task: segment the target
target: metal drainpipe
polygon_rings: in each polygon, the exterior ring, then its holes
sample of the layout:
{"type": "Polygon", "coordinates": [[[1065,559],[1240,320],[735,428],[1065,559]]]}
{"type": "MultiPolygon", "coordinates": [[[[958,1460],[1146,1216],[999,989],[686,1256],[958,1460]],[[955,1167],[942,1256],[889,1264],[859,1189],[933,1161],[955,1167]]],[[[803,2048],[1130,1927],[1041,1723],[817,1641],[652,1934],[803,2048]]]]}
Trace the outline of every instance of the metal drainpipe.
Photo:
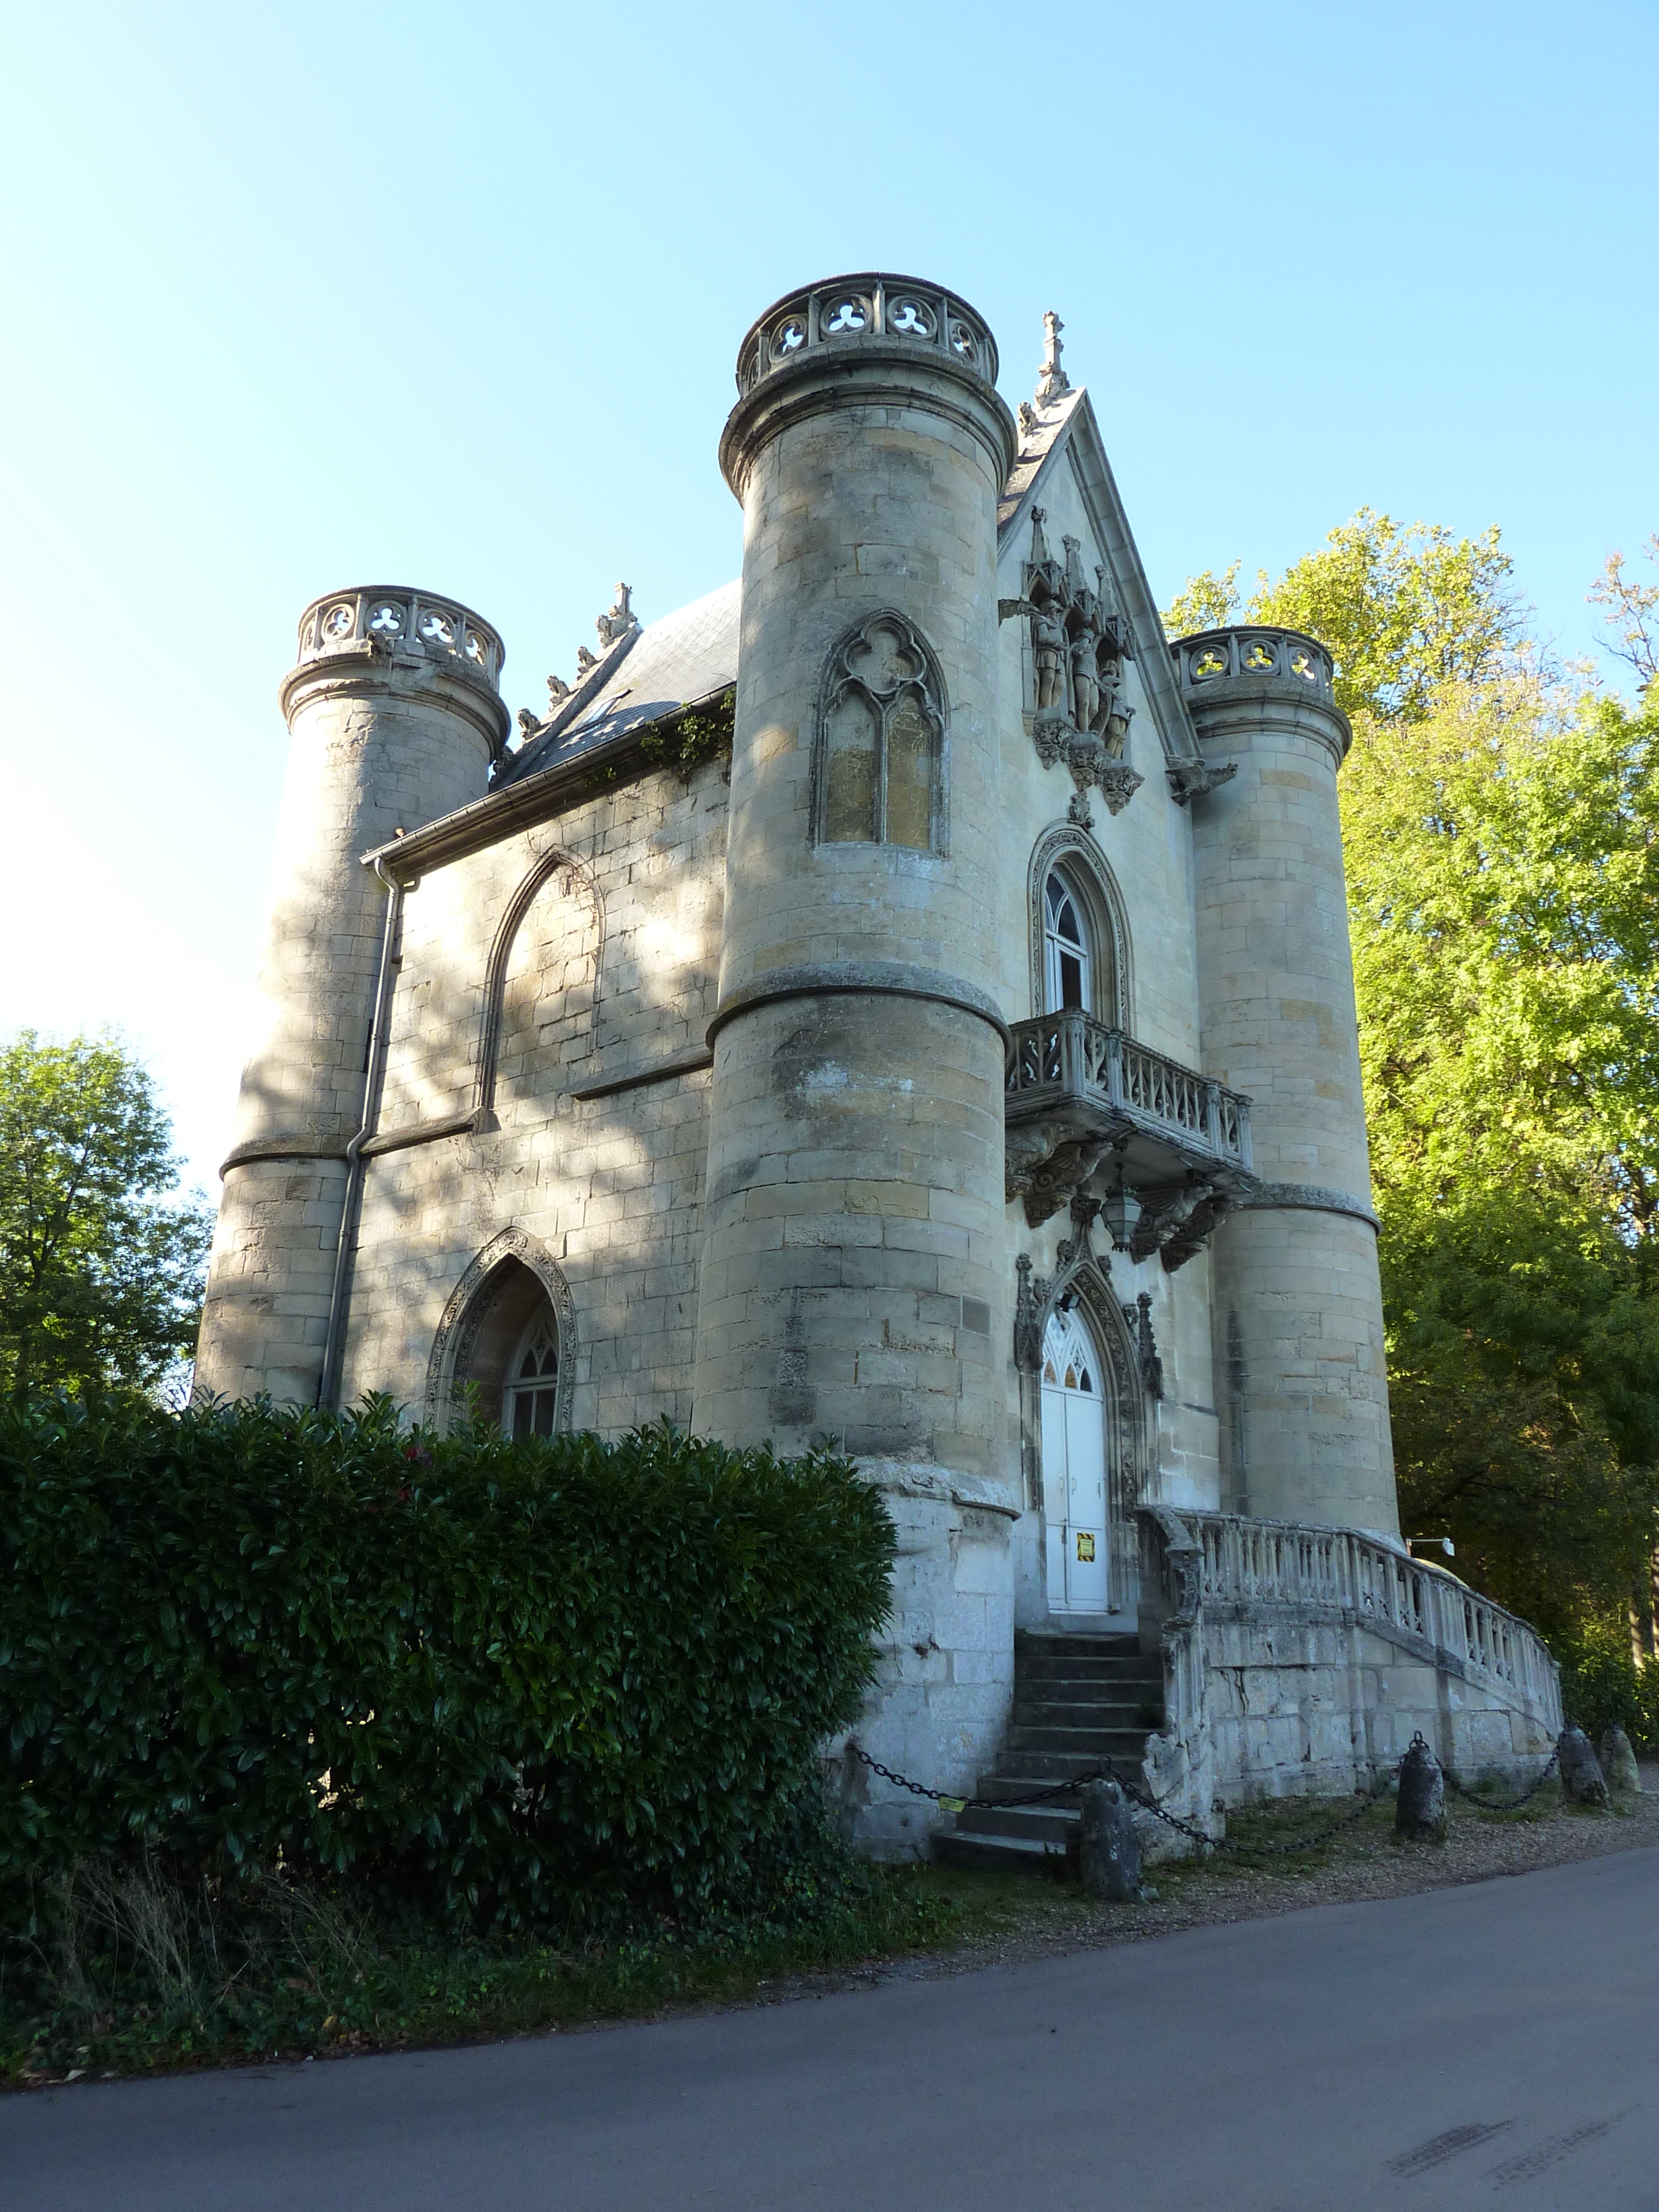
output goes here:
{"type": "Polygon", "coordinates": [[[374,1133],[379,1109],[379,1093],[384,1066],[394,951],[405,887],[401,880],[389,874],[382,860],[377,856],[371,864],[387,892],[385,925],[370,1034],[362,1125],[348,1143],[344,1155],[348,1171],[331,1294],[324,1366],[315,1401],[322,1410],[332,1409],[338,1392],[345,1327],[349,1311],[348,1285],[352,1240],[355,1236],[363,1185],[364,1165],[361,1148],[374,1133]]]}

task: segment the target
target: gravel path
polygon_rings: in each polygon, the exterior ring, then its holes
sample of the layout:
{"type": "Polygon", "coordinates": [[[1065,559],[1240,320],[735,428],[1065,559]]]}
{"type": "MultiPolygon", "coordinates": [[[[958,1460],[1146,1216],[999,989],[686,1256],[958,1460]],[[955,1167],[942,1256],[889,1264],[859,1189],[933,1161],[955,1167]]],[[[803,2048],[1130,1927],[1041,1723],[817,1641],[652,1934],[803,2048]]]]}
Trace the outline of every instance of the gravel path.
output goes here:
{"type": "MultiPolygon", "coordinates": [[[[1214,1856],[1206,1863],[1169,1862],[1147,1871],[1159,1894],[1155,1902],[1117,1905],[1091,1902],[1074,1892],[1030,1881],[1029,1903],[1012,1905],[1006,1930],[933,1954],[828,1978],[840,1984],[965,1972],[983,1966],[1102,1948],[1197,1927],[1257,1919],[1326,1904],[1394,1897],[1512,1875],[1659,1843],[1659,1762],[1643,1763],[1644,1795],[1619,1800],[1608,1814],[1566,1808],[1553,1779],[1524,1812],[1496,1818],[1478,1813],[1454,1795],[1449,1796],[1448,1838],[1444,1844],[1396,1842],[1390,1798],[1334,1841],[1320,1856],[1254,1865],[1214,1856]]],[[[1230,1822],[1232,1835],[1255,1842],[1300,1838],[1332,1817],[1332,1808],[1293,1804],[1230,1822]]]]}

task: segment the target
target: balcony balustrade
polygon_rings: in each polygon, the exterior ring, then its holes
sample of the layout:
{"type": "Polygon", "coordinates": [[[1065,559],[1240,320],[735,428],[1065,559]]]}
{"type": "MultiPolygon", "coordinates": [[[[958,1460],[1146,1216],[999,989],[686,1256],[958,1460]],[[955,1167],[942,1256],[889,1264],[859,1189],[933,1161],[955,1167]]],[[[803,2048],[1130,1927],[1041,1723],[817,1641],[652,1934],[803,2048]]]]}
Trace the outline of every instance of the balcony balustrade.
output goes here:
{"type": "Polygon", "coordinates": [[[1107,1176],[1117,1176],[1140,1197],[1145,1211],[1131,1249],[1139,1258],[1159,1249],[1171,1268],[1190,1255],[1253,1182],[1249,1099],[1078,1010],[1068,1010],[1013,1024],[1006,1082],[1008,1196],[1023,1198],[1028,1219],[1034,1226],[1107,1176]]]}

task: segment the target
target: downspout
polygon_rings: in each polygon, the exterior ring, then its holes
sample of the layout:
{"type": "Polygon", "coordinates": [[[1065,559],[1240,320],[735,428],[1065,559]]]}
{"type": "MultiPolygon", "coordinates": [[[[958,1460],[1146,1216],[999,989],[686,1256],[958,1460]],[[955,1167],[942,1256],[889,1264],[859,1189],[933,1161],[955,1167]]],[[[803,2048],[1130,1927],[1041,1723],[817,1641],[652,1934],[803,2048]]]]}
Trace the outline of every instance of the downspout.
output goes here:
{"type": "Polygon", "coordinates": [[[361,1207],[364,1175],[362,1148],[375,1130],[385,1062],[395,948],[405,889],[404,881],[388,873],[384,860],[376,855],[371,864],[387,893],[384,932],[367,1058],[362,1123],[345,1147],[347,1177],[331,1294],[323,1368],[316,1401],[319,1409],[332,1410],[337,1397],[349,1300],[349,1284],[351,1253],[361,1207]]]}

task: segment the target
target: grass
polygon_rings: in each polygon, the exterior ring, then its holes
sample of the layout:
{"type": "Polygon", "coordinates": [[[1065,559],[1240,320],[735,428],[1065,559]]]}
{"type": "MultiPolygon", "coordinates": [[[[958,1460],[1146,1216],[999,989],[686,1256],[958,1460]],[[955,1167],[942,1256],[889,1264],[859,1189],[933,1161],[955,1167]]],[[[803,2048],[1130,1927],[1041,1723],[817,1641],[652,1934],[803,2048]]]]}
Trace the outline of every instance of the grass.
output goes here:
{"type": "Polygon", "coordinates": [[[270,1880],[230,1898],[222,1887],[186,1891],[151,1867],[118,1873],[95,1866],[81,1869],[37,1899],[37,1936],[11,1946],[0,1974],[0,2081],[10,2085],[461,2041],[644,2016],[686,2003],[740,2003],[777,1984],[993,1937],[1064,1894],[1055,1887],[907,1867],[864,1870],[845,1892],[776,1922],[714,1923],[690,1933],[661,1921],[611,1936],[552,1941],[547,1934],[470,1939],[408,1917],[386,1922],[343,1893],[270,1880]]]}
{"type": "MultiPolygon", "coordinates": [[[[377,1914],[349,1893],[272,1878],[240,1887],[180,1885],[154,1867],[84,1867],[41,1888],[34,1901],[35,1936],[0,1953],[0,2081],[12,2085],[460,2042],[649,2016],[690,2004],[729,2005],[783,1994],[809,1978],[855,1977],[904,1957],[1091,1940],[1145,1913],[1146,1907],[1097,1905],[1057,1863],[1051,1881],[918,1866],[857,1869],[845,1881],[806,1879],[774,1918],[709,1923],[691,1932],[659,1919],[603,1936],[551,1931],[470,1939],[414,1917],[377,1914]]],[[[1229,1839],[1263,1853],[1160,1863],[1148,1871],[1163,1907],[1199,1907],[1240,1875],[1299,1878],[1336,1863],[1375,1863],[1401,1850],[1392,1832],[1393,1801],[1383,1797],[1338,1834],[1331,1831],[1352,1801],[1277,1800],[1229,1815],[1229,1839]]],[[[1528,1825],[1576,1812],[1550,1789],[1525,1808],[1495,1814],[1450,1801],[1452,1826],[1528,1825]]]]}

